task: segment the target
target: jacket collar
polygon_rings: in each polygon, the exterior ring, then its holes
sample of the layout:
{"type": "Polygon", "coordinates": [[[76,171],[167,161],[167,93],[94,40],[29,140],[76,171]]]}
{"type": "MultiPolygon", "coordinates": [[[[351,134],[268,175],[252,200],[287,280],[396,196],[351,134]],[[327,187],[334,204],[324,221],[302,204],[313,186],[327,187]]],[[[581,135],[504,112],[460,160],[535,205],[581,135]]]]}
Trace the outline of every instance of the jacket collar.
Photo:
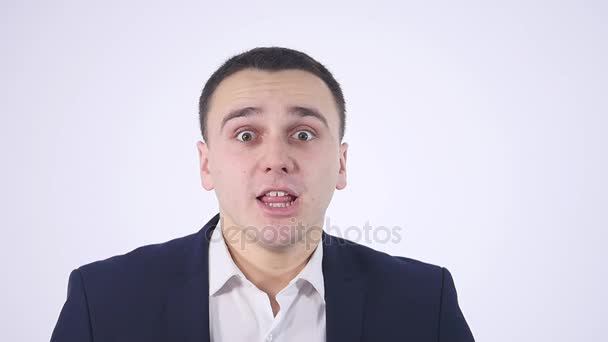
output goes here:
{"type": "MultiPolygon", "coordinates": [[[[185,264],[184,275],[175,282],[169,292],[166,303],[167,323],[167,340],[201,342],[210,342],[209,317],[209,243],[220,218],[218,213],[197,233],[193,237],[183,250],[185,257],[185,264]]],[[[349,248],[353,243],[323,232],[322,240],[323,244],[322,266],[324,282],[324,290],[326,306],[326,342],[347,341],[360,341],[363,319],[363,311],[366,289],[366,281],[363,273],[355,261],[355,257],[352,253],[353,248],[349,248]]]]}
{"type": "MultiPolygon", "coordinates": [[[[209,259],[209,268],[208,272],[209,282],[209,294],[211,297],[222,294],[226,288],[230,288],[229,281],[234,278],[241,278],[242,281],[249,282],[243,273],[238,267],[232,258],[229,251],[220,228],[213,229],[209,247],[208,253],[209,259]]],[[[297,275],[290,281],[289,285],[298,281],[302,280],[307,282],[314,287],[324,301],[324,282],[322,266],[323,250],[323,244],[319,243],[315,248],[307,263],[297,275]]]]}

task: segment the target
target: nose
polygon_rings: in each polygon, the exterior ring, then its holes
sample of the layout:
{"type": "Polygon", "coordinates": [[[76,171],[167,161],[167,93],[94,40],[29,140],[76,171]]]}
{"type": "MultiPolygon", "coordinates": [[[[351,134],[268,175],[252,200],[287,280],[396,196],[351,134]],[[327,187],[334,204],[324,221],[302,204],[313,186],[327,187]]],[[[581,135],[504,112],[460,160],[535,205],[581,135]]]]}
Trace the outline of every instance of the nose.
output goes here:
{"type": "Polygon", "coordinates": [[[282,173],[286,174],[293,173],[296,167],[296,164],[290,152],[290,149],[287,142],[283,141],[284,140],[279,138],[277,139],[272,139],[267,141],[263,149],[261,163],[261,167],[264,173],[282,173]]]}

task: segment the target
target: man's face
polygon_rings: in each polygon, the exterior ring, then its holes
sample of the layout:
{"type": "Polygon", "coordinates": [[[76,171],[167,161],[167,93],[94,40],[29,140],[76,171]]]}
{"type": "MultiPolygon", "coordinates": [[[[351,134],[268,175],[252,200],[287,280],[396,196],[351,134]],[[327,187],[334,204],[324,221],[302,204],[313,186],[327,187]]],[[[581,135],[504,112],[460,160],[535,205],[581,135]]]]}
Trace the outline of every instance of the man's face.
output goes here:
{"type": "Polygon", "coordinates": [[[265,244],[278,245],[292,244],[301,239],[292,228],[299,224],[306,231],[310,226],[322,227],[326,210],[330,202],[335,189],[343,189],[346,185],[346,168],[347,144],[339,142],[339,117],[336,104],[331,92],[324,82],[313,74],[298,70],[271,72],[252,69],[245,69],[230,76],[221,82],[212,96],[207,117],[207,144],[198,141],[202,186],[208,190],[215,190],[225,228],[256,229],[256,233],[263,233],[265,244]]]}

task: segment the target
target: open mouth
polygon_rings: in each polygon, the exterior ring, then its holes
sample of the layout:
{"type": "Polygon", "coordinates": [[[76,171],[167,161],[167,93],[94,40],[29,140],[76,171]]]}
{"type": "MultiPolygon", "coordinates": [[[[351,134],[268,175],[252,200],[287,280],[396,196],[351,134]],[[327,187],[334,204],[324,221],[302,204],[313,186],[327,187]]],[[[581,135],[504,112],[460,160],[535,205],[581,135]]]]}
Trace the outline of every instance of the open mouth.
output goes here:
{"type": "Polygon", "coordinates": [[[280,190],[271,190],[257,197],[258,201],[259,201],[264,205],[270,208],[287,208],[292,206],[296,201],[298,197],[297,196],[286,191],[280,190]]]}

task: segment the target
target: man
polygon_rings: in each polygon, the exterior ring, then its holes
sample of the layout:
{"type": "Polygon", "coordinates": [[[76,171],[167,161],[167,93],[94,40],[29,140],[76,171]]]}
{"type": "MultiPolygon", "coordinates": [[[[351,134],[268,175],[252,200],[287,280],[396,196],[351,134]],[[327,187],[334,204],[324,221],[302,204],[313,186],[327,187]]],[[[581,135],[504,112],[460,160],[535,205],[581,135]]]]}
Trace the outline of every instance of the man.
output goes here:
{"type": "Polygon", "coordinates": [[[346,187],[346,165],[348,145],[342,142],[345,124],[345,104],[340,86],[325,67],[304,53],[284,48],[257,48],[231,58],[214,73],[205,85],[200,100],[200,119],[203,142],[198,142],[202,187],[216,192],[220,210],[199,232],[161,244],[142,247],[127,254],[79,267],[70,274],[67,299],[52,336],[51,341],[394,341],[474,341],[459,307],[454,283],[448,269],[401,257],[394,257],[323,232],[323,220],[334,191],[346,187]]]}

